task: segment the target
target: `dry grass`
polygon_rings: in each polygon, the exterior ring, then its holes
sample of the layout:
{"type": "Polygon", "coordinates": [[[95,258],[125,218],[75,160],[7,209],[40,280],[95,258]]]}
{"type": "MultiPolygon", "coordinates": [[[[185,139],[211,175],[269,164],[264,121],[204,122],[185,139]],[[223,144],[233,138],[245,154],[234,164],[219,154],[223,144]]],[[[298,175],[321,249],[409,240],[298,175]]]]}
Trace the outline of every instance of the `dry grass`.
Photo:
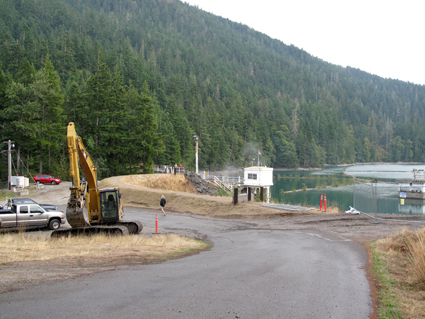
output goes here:
{"type": "Polygon", "coordinates": [[[392,256],[402,258],[406,263],[409,269],[408,270],[410,279],[409,282],[421,288],[425,288],[425,249],[424,245],[425,235],[425,227],[421,231],[415,232],[405,229],[397,234],[384,239],[379,240],[377,243],[377,248],[386,253],[392,256]]]}
{"type": "Polygon", "coordinates": [[[421,318],[425,317],[425,250],[424,242],[425,238],[425,227],[421,231],[414,232],[404,229],[399,233],[376,242],[376,251],[380,253],[387,266],[392,280],[397,283],[394,286],[394,294],[399,297],[401,310],[403,318],[421,318]]]}
{"type": "MultiPolygon", "coordinates": [[[[143,187],[142,180],[162,178],[174,178],[173,174],[152,174],[141,176],[123,176],[107,178],[101,181],[101,188],[114,187],[119,187],[121,192],[123,201],[126,206],[132,206],[157,209],[160,209],[159,203],[161,195],[165,195],[167,202],[165,210],[168,211],[207,216],[237,218],[243,217],[254,218],[258,217],[263,218],[285,216],[318,214],[318,210],[301,211],[297,212],[293,211],[285,211],[263,207],[263,203],[255,202],[244,202],[233,205],[231,197],[226,197],[203,195],[171,190],[167,190],[143,187]],[[140,187],[134,187],[136,181],[131,184],[131,180],[138,181],[140,177],[140,187]]],[[[164,184],[170,184],[165,181],[164,184]]]]}
{"type": "Polygon", "coordinates": [[[325,211],[324,213],[324,208],[322,212],[324,214],[336,214],[341,213],[341,212],[338,207],[334,206],[330,206],[332,207],[327,207],[326,213],[325,211]]]}
{"type": "Polygon", "coordinates": [[[170,191],[174,191],[190,193],[196,193],[191,183],[185,178],[183,174],[175,174],[177,175],[169,174],[152,174],[150,175],[132,175],[126,176],[122,178],[122,182],[132,185],[137,186],[170,191]]]}
{"type": "Polygon", "coordinates": [[[2,271],[0,278],[0,293],[19,290],[41,282],[63,280],[139,264],[150,264],[183,257],[198,253],[209,248],[210,244],[175,235],[144,237],[139,235],[113,236],[98,235],[86,237],[69,237],[50,239],[39,236],[27,236],[31,234],[22,232],[18,234],[0,234],[0,267],[2,271]]]}
{"type": "Polygon", "coordinates": [[[165,256],[176,252],[202,248],[204,243],[188,238],[175,235],[144,237],[136,235],[120,236],[109,236],[103,235],[57,238],[53,239],[40,237],[36,238],[29,238],[21,234],[5,234],[0,236],[0,256],[1,264],[24,261],[34,261],[58,259],[59,258],[65,260],[75,257],[103,258],[104,261],[109,255],[114,257],[131,254],[133,256],[143,257],[150,256],[165,256]]]}

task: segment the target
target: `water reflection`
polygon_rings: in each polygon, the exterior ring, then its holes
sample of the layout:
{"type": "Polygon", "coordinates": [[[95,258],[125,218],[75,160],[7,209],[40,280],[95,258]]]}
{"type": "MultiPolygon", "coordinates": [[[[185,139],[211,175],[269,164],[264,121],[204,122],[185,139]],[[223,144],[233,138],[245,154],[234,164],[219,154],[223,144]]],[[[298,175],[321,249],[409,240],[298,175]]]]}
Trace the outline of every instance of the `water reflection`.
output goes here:
{"type": "Polygon", "coordinates": [[[343,174],[346,167],[332,167],[319,171],[274,171],[274,185],[271,189],[272,198],[274,202],[313,207],[319,208],[321,194],[326,194],[328,210],[336,207],[339,211],[348,210],[350,205],[365,213],[402,214],[424,214],[425,210],[423,200],[418,201],[406,200],[403,204],[400,202],[398,180],[403,179],[412,179],[412,168],[423,169],[425,165],[400,165],[391,164],[387,165],[364,165],[351,167],[346,171],[358,178],[354,178],[343,174]],[[359,178],[378,179],[379,183],[359,182],[359,178]],[[376,196],[373,196],[373,186],[376,186],[376,196]],[[293,190],[302,190],[306,190],[297,192],[293,190]]]}
{"type": "Polygon", "coordinates": [[[399,210],[400,214],[417,215],[425,215],[425,201],[421,199],[400,199],[399,208],[399,210]]]}
{"type": "Polygon", "coordinates": [[[321,188],[328,186],[338,187],[338,186],[350,184],[353,182],[353,178],[350,176],[343,175],[342,172],[338,173],[330,173],[306,171],[278,171],[274,173],[274,188],[279,190],[279,193],[300,189],[321,188]]]}

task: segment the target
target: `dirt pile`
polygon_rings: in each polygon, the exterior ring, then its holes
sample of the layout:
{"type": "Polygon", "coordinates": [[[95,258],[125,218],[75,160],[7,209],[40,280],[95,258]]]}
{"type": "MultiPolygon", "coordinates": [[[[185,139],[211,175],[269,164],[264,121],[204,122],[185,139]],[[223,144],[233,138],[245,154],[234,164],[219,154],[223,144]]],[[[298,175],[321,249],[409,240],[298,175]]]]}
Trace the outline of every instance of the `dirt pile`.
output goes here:
{"type": "Polygon", "coordinates": [[[193,187],[191,182],[185,178],[184,174],[144,174],[142,175],[131,175],[123,176],[121,180],[124,183],[132,185],[137,186],[153,189],[171,191],[175,191],[189,193],[197,193],[193,187]]]}
{"type": "Polygon", "coordinates": [[[200,176],[193,172],[185,172],[184,175],[187,180],[191,183],[197,194],[207,195],[211,195],[212,196],[217,195],[217,188],[213,185],[207,181],[202,179],[200,176]]]}

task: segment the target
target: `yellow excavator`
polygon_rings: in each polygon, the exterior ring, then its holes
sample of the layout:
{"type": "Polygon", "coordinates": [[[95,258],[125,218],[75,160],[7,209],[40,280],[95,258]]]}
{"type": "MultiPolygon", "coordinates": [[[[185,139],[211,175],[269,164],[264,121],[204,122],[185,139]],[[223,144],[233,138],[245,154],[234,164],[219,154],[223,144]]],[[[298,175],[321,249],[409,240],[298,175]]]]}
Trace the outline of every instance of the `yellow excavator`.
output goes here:
{"type": "Polygon", "coordinates": [[[67,139],[70,167],[70,173],[72,184],[70,188],[71,193],[67,204],[66,215],[67,221],[73,227],[70,229],[64,229],[53,232],[52,237],[68,235],[103,233],[118,235],[133,234],[137,234],[141,232],[143,227],[140,221],[126,221],[121,220],[124,214],[124,210],[120,192],[118,187],[103,189],[98,188],[97,169],[94,164],[82,141],[81,137],[77,136],[74,123],[70,122],[67,128],[67,139]],[[84,173],[85,180],[80,180],[80,174],[79,165],[84,173]]]}

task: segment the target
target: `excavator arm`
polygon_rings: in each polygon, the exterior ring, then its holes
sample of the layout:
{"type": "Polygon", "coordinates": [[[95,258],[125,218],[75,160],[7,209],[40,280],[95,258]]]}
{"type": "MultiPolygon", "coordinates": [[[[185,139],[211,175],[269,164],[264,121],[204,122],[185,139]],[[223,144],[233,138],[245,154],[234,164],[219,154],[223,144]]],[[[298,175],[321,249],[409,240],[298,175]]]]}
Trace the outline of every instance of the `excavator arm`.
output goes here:
{"type": "Polygon", "coordinates": [[[69,224],[73,227],[82,227],[91,226],[92,223],[96,224],[101,223],[100,200],[97,178],[97,169],[94,164],[83,143],[81,137],[77,136],[74,123],[70,122],[67,128],[67,138],[70,167],[70,173],[72,184],[70,188],[71,192],[70,198],[67,205],[67,217],[69,224]],[[79,167],[79,163],[84,173],[85,181],[80,181],[79,167]]]}

